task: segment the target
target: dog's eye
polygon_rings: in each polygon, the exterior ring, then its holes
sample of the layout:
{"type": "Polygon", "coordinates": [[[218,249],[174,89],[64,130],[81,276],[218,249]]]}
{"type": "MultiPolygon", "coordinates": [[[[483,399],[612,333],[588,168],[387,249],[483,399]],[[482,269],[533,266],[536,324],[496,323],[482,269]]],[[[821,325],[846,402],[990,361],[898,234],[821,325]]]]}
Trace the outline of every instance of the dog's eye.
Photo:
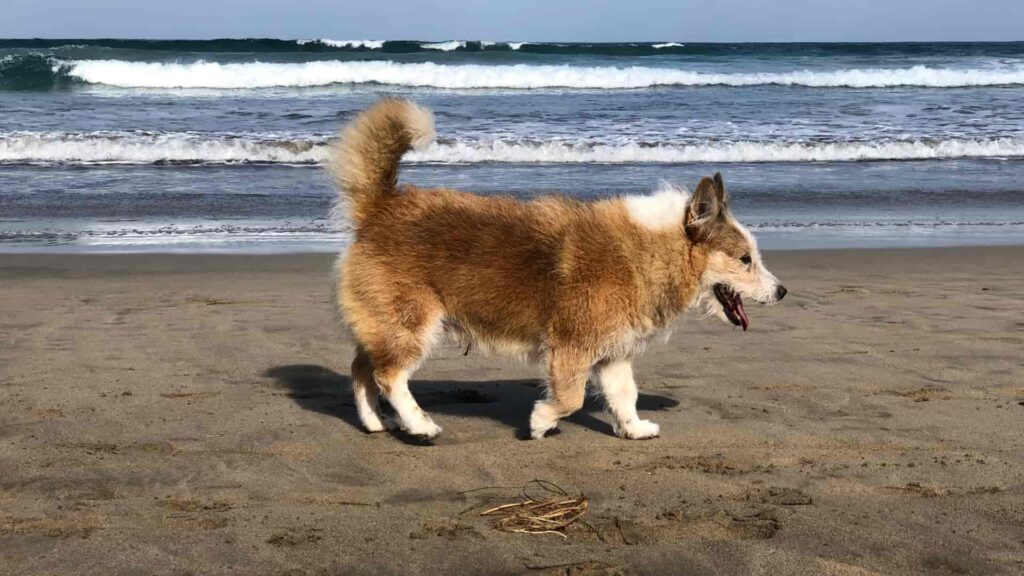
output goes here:
{"type": "Polygon", "coordinates": [[[750,265],[752,261],[750,254],[746,254],[739,258],[739,260],[745,265],[750,265]]]}

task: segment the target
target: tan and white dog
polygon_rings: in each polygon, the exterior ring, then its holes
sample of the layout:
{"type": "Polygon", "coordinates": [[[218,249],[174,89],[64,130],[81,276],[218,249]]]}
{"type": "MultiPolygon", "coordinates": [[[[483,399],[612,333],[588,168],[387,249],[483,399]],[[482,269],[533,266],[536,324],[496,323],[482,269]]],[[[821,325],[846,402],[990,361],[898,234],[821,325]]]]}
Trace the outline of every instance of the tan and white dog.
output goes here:
{"type": "Polygon", "coordinates": [[[753,236],[729,213],[727,193],[720,175],[702,178],[691,197],[681,189],[665,189],[654,194],[588,202],[553,196],[526,201],[447,190],[397,186],[398,161],[407,150],[428,144],[435,138],[432,113],[407,100],[385,99],[359,115],[345,128],[331,164],[340,190],[339,207],[354,225],[354,241],[339,261],[336,290],[338,306],[358,345],[351,373],[359,419],[369,432],[382,431],[391,424],[378,410],[378,394],[384,394],[398,415],[396,424],[410,434],[434,438],[441,430],[411,396],[407,380],[441,336],[454,336],[484,350],[521,355],[546,363],[547,395],[536,403],[530,419],[531,436],[538,439],[583,405],[588,378],[595,375],[615,421],[614,430],[621,437],[638,439],[658,436],[659,426],[638,416],[632,362],[652,337],[667,330],[678,315],[696,306],[746,330],[748,323],[742,298],[768,304],[781,300],[787,291],[763,265],[753,236]]]}

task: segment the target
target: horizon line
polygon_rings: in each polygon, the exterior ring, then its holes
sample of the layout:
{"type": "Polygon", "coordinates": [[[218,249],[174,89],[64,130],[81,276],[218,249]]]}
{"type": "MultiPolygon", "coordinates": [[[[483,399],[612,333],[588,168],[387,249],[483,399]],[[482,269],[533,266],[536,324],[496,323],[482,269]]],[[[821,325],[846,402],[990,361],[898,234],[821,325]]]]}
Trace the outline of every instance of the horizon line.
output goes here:
{"type": "Polygon", "coordinates": [[[462,42],[481,42],[539,44],[647,44],[668,42],[698,44],[925,44],[956,43],[999,44],[1024,43],[1024,38],[1016,40],[835,40],[750,40],[722,41],[653,39],[649,40],[504,40],[457,38],[433,39],[395,38],[391,39],[370,36],[355,38],[332,38],[328,36],[308,37],[240,36],[223,36],[182,38],[99,36],[72,36],[54,37],[32,36],[30,37],[0,37],[0,41],[33,41],[94,40],[139,41],[205,41],[228,40],[280,40],[284,41],[313,40],[331,40],[345,42],[373,41],[378,42],[422,42],[433,43],[457,41],[462,42]]]}

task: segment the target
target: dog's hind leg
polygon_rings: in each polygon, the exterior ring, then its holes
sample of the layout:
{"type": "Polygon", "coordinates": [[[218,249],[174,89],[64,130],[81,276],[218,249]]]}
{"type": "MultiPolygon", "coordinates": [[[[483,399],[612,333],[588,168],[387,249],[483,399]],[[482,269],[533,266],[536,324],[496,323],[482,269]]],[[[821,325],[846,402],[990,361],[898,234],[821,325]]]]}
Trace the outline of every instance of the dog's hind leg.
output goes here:
{"type": "Polygon", "coordinates": [[[441,430],[418,405],[409,390],[408,381],[411,374],[427,355],[441,333],[444,308],[433,293],[395,273],[394,266],[369,259],[355,244],[348,252],[338,291],[339,308],[360,347],[353,365],[353,389],[360,416],[367,429],[378,430],[388,425],[373,408],[372,391],[377,390],[385,396],[397,414],[396,424],[412,435],[435,437],[441,430]]]}
{"type": "Polygon", "coordinates": [[[420,408],[409,389],[409,377],[429,352],[440,331],[442,311],[429,306],[416,306],[406,303],[402,325],[393,324],[382,326],[375,334],[381,337],[364,342],[366,351],[372,363],[374,381],[396,412],[401,428],[412,435],[433,438],[441,432],[441,428],[435,424],[429,415],[420,408]]]}
{"type": "Polygon", "coordinates": [[[353,394],[358,415],[361,422],[368,432],[380,432],[393,427],[394,423],[380,414],[378,406],[378,398],[380,391],[374,379],[374,369],[371,359],[363,347],[359,344],[351,367],[353,394]]]}
{"type": "Polygon", "coordinates": [[[401,428],[411,435],[433,438],[440,434],[442,430],[418,404],[412,395],[408,385],[410,371],[405,369],[381,370],[377,369],[375,375],[378,383],[384,391],[389,402],[395,410],[399,418],[401,428]]]}
{"type": "Polygon", "coordinates": [[[597,368],[599,382],[609,410],[614,418],[614,431],[619,437],[634,439],[644,439],[658,436],[660,431],[657,424],[648,420],[641,420],[637,414],[636,405],[638,397],[638,391],[633,375],[631,360],[613,360],[600,364],[597,368]]]}
{"type": "Polygon", "coordinates": [[[592,362],[586,355],[577,350],[569,348],[553,348],[549,354],[548,383],[547,398],[537,401],[530,419],[530,432],[532,438],[539,439],[557,426],[559,420],[579,410],[583,406],[587,379],[592,362]]]}

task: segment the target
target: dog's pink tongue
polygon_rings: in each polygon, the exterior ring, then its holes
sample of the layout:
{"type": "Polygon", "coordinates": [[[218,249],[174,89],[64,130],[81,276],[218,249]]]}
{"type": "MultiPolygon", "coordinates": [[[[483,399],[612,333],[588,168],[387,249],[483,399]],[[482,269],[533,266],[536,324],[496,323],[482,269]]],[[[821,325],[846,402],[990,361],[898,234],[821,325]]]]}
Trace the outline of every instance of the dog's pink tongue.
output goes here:
{"type": "Polygon", "coordinates": [[[739,318],[741,322],[743,331],[747,331],[749,325],[749,321],[744,309],[743,305],[742,300],[739,296],[736,296],[733,303],[734,307],[734,311],[739,318]]]}

